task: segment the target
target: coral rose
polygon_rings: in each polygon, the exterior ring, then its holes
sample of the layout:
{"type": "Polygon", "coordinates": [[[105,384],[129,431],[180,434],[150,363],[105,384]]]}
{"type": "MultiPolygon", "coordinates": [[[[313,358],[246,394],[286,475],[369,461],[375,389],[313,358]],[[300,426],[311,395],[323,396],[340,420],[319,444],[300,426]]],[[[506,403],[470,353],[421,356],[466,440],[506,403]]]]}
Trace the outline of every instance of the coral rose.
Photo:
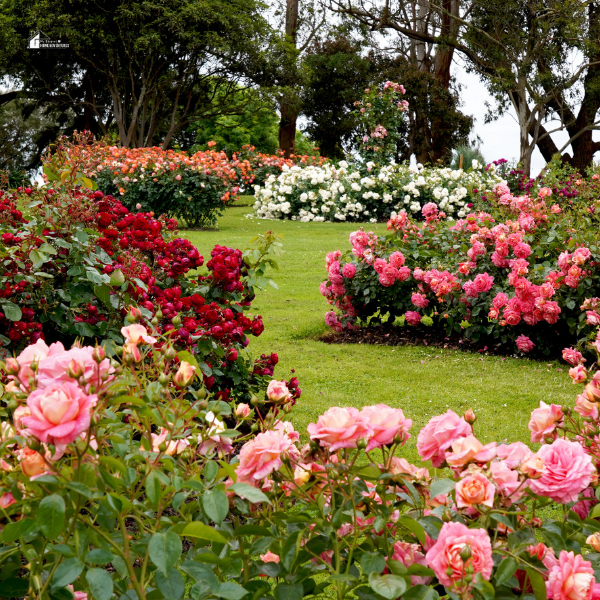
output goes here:
{"type": "Polygon", "coordinates": [[[368,406],[362,409],[360,416],[364,421],[368,423],[372,430],[366,450],[369,451],[375,448],[391,444],[396,437],[400,438],[403,444],[411,437],[408,431],[412,426],[412,419],[406,419],[401,409],[394,409],[384,404],[380,404],[373,406],[368,406]]]}
{"type": "Polygon", "coordinates": [[[517,348],[521,351],[526,353],[531,351],[536,345],[531,341],[529,337],[524,335],[521,335],[515,339],[517,348]]]}
{"type": "Polygon", "coordinates": [[[531,481],[530,487],[536,494],[550,498],[556,502],[566,504],[577,500],[580,493],[590,485],[592,475],[595,471],[591,457],[584,450],[581,444],[563,439],[558,439],[550,445],[542,446],[537,454],[544,462],[544,472],[539,479],[531,481]]]}
{"type": "Polygon", "coordinates": [[[561,551],[558,560],[558,564],[551,568],[548,574],[548,581],[546,582],[547,596],[549,600],[591,600],[595,581],[594,570],[591,563],[587,561],[580,555],[576,555],[572,552],[561,551]]]}
{"type": "Polygon", "coordinates": [[[461,523],[455,522],[446,522],[441,529],[437,541],[429,550],[426,555],[426,563],[435,573],[439,581],[446,587],[451,587],[455,584],[459,584],[464,578],[467,567],[471,567],[474,573],[480,573],[484,579],[489,580],[493,567],[492,550],[490,538],[486,531],[478,528],[470,529],[461,523]],[[461,558],[460,553],[468,545],[472,556],[465,561],[461,558]]]}
{"type": "Polygon", "coordinates": [[[24,474],[29,477],[33,477],[41,474],[47,471],[48,467],[42,455],[31,448],[25,447],[19,453],[19,460],[21,468],[24,474]]]}
{"type": "Polygon", "coordinates": [[[553,435],[557,426],[562,422],[563,414],[561,407],[553,404],[547,405],[542,401],[540,401],[540,407],[532,411],[530,420],[528,426],[531,432],[531,442],[541,442],[546,438],[553,435]]]}
{"type": "Polygon", "coordinates": [[[236,472],[238,482],[244,482],[256,486],[259,481],[264,479],[274,471],[278,470],[283,465],[282,458],[296,457],[298,452],[291,439],[280,431],[267,431],[258,435],[252,440],[246,443],[242,448],[239,455],[239,462],[236,472]]]}
{"type": "Polygon", "coordinates": [[[54,444],[58,451],[62,451],[82,433],[89,429],[91,420],[91,411],[97,401],[96,395],[87,395],[75,382],[57,381],[57,382],[32,392],[27,400],[27,405],[31,411],[31,416],[21,418],[21,422],[27,428],[26,433],[31,434],[44,443],[54,444]]]}
{"type": "Polygon", "coordinates": [[[449,409],[447,413],[432,418],[423,429],[419,432],[417,442],[417,449],[419,454],[423,460],[432,460],[433,467],[438,468],[446,461],[445,450],[451,446],[457,439],[464,437],[472,433],[472,428],[464,419],[449,409]]]}
{"type": "Polygon", "coordinates": [[[463,466],[472,461],[482,463],[489,462],[496,454],[496,441],[484,446],[474,435],[468,435],[455,440],[452,444],[452,453],[446,453],[446,461],[452,468],[458,468],[463,466]]]}
{"type": "Polygon", "coordinates": [[[495,488],[488,478],[481,473],[473,473],[468,475],[456,483],[455,490],[457,507],[472,507],[476,505],[485,505],[489,507],[493,507],[495,492],[495,488]]]}

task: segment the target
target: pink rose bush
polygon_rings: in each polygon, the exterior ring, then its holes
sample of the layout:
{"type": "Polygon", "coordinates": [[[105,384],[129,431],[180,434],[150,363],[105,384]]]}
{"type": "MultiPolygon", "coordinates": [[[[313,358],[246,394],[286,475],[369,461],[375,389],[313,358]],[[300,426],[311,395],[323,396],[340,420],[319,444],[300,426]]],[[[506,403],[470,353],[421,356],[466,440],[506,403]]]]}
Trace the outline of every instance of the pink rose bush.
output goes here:
{"type": "MultiPolygon", "coordinates": [[[[326,322],[337,331],[376,323],[386,314],[388,323],[403,323],[413,327],[432,327],[441,337],[462,337],[477,343],[514,352],[515,345],[519,352],[555,356],[564,348],[565,341],[575,343],[583,338],[592,336],[600,321],[600,256],[595,245],[590,246],[586,234],[590,218],[582,216],[576,228],[573,215],[550,210],[544,197],[513,197],[506,186],[497,185],[492,195],[490,212],[473,211],[448,226],[434,210],[429,210],[425,223],[414,222],[405,211],[393,215],[388,222],[388,234],[380,237],[361,229],[350,235],[351,252],[336,251],[335,272],[329,271],[319,290],[331,307],[326,322]]],[[[562,354],[574,367],[583,359],[574,347],[562,354]]]]}

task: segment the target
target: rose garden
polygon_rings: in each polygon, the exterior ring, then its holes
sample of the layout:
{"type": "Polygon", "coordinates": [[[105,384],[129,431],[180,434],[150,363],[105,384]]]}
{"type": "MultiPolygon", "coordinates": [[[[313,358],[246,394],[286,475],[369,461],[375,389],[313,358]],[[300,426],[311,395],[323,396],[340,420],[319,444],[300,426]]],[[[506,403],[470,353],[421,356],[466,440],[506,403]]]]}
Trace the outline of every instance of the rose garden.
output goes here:
{"type": "Polygon", "coordinates": [[[600,245],[600,168],[581,172],[552,163],[534,180],[501,160],[455,167],[394,162],[395,138],[408,107],[403,85],[391,81],[368,89],[354,107],[362,120],[359,154],[340,161],[313,155],[264,154],[247,145],[241,152],[169,150],[119,147],[83,134],[62,138],[43,156],[43,184],[12,186],[6,181],[0,194],[0,340],[3,357],[0,417],[0,597],[61,600],[266,599],[455,600],[597,600],[600,596],[600,245]]]}

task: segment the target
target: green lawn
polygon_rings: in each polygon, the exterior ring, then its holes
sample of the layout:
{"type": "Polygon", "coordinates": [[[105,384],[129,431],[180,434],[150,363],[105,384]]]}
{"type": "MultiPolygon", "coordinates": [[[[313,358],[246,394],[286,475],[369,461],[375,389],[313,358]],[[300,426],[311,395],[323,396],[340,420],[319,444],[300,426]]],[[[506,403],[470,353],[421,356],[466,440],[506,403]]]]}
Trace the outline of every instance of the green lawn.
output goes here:
{"type": "MultiPolygon", "coordinates": [[[[528,423],[530,411],[539,405],[540,400],[557,404],[573,404],[576,393],[564,365],[543,363],[422,347],[402,347],[351,345],[327,345],[316,339],[327,330],[323,320],[328,305],[319,293],[318,287],[325,274],[325,256],[328,251],[348,249],[348,234],[358,228],[356,224],[308,223],[269,221],[246,218],[253,211],[248,207],[231,207],[220,220],[218,231],[184,232],[208,260],[212,248],[216,243],[244,249],[254,235],[270,229],[282,235],[285,253],[280,262],[280,272],[273,274],[280,290],[269,289],[257,295],[251,311],[262,315],[266,331],[258,338],[252,338],[249,348],[255,357],[265,352],[277,352],[281,360],[274,376],[288,380],[292,368],[300,381],[302,396],[293,414],[296,428],[301,432],[330,406],[356,406],[383,403],[402,408],[406,416],[413,419],[413,437],[407,446],[407,459],[417,460],[415,447],[416,435],[429,418],[450,408],[460,414],[471,406],[479,417],[474,429],[482,441],[529,441],[528,423]]],[[[379,233],[385,230],[384,223],[366,227],[379,233]]]]}

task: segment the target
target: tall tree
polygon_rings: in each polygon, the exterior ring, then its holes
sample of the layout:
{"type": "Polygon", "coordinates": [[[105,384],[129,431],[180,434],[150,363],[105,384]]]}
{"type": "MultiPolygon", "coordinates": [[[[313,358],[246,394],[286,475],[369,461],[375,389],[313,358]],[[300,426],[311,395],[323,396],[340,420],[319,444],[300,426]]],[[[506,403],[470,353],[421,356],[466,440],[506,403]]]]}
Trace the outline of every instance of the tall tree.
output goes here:
{"type": "Polygon", "coordinates": [[[198,119],[223,114],[240,114],[252,95],[246,91],[259,84],[273,85],[275,64],[281,55],[279,34],[269,27],[259,0],[149,0],[142,3],[135,0],[106,0],[100,3],[83,0],[16,0],[4,6],[0,28],[14,32],[13,51],[0,54],[4,72],[18,82],[19,95],[25,98],[70,107],[89,128],[103,133],[112,128],[116,130],[120,144],[127,147],[160,144],[166,148],[176,132],[198,119]],[[37,28],[52,38],[59,38],[69,43],[68,50],[27,50],[26,43],[30,31],[37,28]]]}

